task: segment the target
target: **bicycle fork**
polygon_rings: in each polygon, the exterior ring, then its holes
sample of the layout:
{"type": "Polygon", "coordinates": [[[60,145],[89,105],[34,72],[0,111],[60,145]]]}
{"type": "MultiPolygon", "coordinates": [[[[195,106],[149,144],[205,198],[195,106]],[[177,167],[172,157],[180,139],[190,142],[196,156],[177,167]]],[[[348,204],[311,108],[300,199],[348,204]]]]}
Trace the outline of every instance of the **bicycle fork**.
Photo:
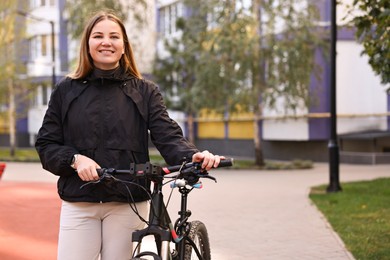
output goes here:
{"type": "Polygon", "coordinates": [[[163,199],[162,189],[160,185],[156,184],[153,191],[150,210],[149,215],[149,225],[144,229],[135,231],[132,235],[133,247],[133,256],[138,256],[153,255],[158,257],[157,255],[151,252],[146,252],[140,253],[142,241],[143,237],[150,235],[154,235],[156,243],[158,255],[161,257],[156,259],[166,260],[170,260],[171,258],[169,247],[171,240],[171,234],[169,228],[163,228],[167,226],[167,214],[163,199]]]}

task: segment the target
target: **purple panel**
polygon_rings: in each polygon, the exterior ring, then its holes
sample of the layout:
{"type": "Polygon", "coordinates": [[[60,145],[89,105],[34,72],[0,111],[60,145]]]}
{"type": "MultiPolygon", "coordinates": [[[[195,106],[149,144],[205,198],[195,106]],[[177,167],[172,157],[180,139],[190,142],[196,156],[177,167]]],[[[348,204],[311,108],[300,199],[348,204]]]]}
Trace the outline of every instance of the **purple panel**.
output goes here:
{"type": "MultiPolygon", "coordinates": [[[[316,50],[315,58],[317,63],[322,69],[319,80],[313,74],[311,78],[310,89],[310,96],[315,97],[311,104],[309,108],[309,113],[328,113],[330,110],[329,82],[330,76],[330,68],[329,63],[323,56],[320,50],[316,50]]],[[[330,123],[329,118],[309,118],[309,140],[325,140],[329,138],[330,132],[330,123]]]]}
{"type": "MultiPolygon", "coordinates": [[[[328,113],[330,109],[329,85],[330,73],[329,61],[325,59],[320,49],[316,49],[315,58],[316,62],[321,68],[320,77],[319,79],[314,75],[311,76],[311,80],[309,92],[311,97],[315,97],[309,107],[309,113],[328,113]]],[[[309,140],[325,140],[329,138],[330,134],[330,123],[329,118],[309,118],[308,122],[309,126],[309,140]]],[[[330,0],[320,0],[315,2],[316,5],[319,11],[321,21],[330,21],[331,8],[331,4],[330,0]]]]}
{"type": "Polygon", "coordinates": [[[27,123],[28,125],[27,121],[28,122],[27,118],[22,118],[24,119],[18,119],[16,123],[16,132],[19,133],[26,133],[28,132],[28,128],[27,123]]]}
{"type": "MultiPolygon", "coordinates": [[[[388,93],[387,96],[387,112],[390,112],[390,93],[388,93]]],[[[390,131],[390,116],[388,116],[387,119],[387,130],[390,131]]]]}
{"type": "Polygon", "coordinates": [[[320,16],[320,20],[323,21],[330,21],[330,0],[319,0],[315,2],[315,4],[318,8],[320,16]]]}
{"type": "MultiPolygon", "coordinates": [[[[55,46],[57,51],[58,54],[59,52],[59,57],[56,57],[56,60],[60,59],[60,71],[68,71],[69,69],[68,55],[69,51],[68,45],[69,45],[68,39],[68,35],[69,35],[67,22],[63,14],[63,10],[65,9],[65,4],[66,6],[65,0],[60,0],[58,1],[59,7],[58,5],[60,17],[59,18],[59,25],[58,42],[59,46],[55,46]]],[[[58,82],[58,79],[56,79],[56,82],[58,82]]]]}
{"type": "Polygon", "coordinates": [[[338,27],[337,38],[339,40],[350,40],[354,41],[356,40],[355,36],[356,30],[355,28],[342,27],[338,27]]]}

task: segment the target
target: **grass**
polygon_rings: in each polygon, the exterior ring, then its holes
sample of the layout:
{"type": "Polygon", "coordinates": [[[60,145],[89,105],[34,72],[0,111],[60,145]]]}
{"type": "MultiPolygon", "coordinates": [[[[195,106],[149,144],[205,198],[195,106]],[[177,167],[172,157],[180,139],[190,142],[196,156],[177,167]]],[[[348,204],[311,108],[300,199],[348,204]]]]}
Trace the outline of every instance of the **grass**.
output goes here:
{"type": "MultiPolygon", "coordinates": [[[[281,161],[277,161],[265,160],[265,166],[261,167],[255,165],[255,161],[246,159],[234,159],[234,163],[232,167],[226,169],[260,169],[271,170],[294,169],[308,169],[313,168],[313,161],[303,160],[281,161]]],[[[166,165],[166,164],[162,157],[156,152],[151,152],[150,158],[152,162],[161,165],[166,165]]]]}
{"type": "Polygon", "coordinates": [[[390,259],[390,178],[381,178],[371,181],[367,181],[347,183],[342,184],[343,191],[335,193],[325,193],[326,186],[313,187],[310,194],[311,199],[322,213],[324,214],[333,228],[339,235],[347,247],[356,259],[381,259],[390,259]]]}
{"type": "MultiPolygon", "coordinates": [[[[235,159],[233,167],[229,167],[232,169],[264,169],[268,170],[289,169],[308,169],[313,167],[313,163],[311,161],[303,160],[281,161],[275,161],[265,160],[265,166],[261,167],[255,165],[255,160],[235,159]]],[[[28,162],[39,162],[39,156],[34,148],[20,148],[16,149],[14,157],[11,157],[9,148],[3,147],[0,150],[0,161],[5,161],[28,162]]],[[[150,158],[153,163],[161,165],[165,165],[165,162],[159,153],[153,149],[150,154],[150,158]]]]}
{"type": "Polygon", "coordinates": [[[12,157],[10,154],[10,149],[8,148],[0,148],[0,161],[8,161],[27,162],[39,162],[39,157],[35,149],[33,148],[28,148],[16,149],[15,152],[15,156],[12,157]]]}

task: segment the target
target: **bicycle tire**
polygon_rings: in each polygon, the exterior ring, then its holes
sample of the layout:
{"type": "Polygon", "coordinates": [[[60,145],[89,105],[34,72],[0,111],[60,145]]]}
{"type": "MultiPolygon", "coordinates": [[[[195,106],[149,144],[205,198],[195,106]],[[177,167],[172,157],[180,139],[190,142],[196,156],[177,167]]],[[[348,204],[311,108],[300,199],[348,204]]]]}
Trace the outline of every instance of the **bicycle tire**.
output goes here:
{"type": "MultiPolygon", "coordinates": [[[[206,227],[201,221],[193,221],[189,224],[191,224],[190,232],[189,232],[188,236],[196,245],[203,259],[204,260],[209,260],[211,259],[211,255],[210,244],[208,235],[206,227]]],[[[194,260],[199,259],[196,253],[191,244],[187,243],[186,242],[185,249],[184,260],[194,260]]]]}

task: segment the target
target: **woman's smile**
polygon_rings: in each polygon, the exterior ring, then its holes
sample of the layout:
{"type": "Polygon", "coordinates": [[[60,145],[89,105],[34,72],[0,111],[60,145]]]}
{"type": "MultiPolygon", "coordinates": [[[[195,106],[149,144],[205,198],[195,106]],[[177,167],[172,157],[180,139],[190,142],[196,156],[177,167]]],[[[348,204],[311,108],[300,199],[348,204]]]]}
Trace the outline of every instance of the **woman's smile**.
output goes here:
{"type": "Polygon", "coordinates": [[[99,22],[95,26],[92,30],[88,43],[89,43],[89,52],[93,60],[94,66],[100,69],[107,70],[116,68],[119,64],[119,60],[120,60],[124,52],[124,44],[122,32],[120,26],[116,23],[110,20],[106,19],[99,22]]]}

